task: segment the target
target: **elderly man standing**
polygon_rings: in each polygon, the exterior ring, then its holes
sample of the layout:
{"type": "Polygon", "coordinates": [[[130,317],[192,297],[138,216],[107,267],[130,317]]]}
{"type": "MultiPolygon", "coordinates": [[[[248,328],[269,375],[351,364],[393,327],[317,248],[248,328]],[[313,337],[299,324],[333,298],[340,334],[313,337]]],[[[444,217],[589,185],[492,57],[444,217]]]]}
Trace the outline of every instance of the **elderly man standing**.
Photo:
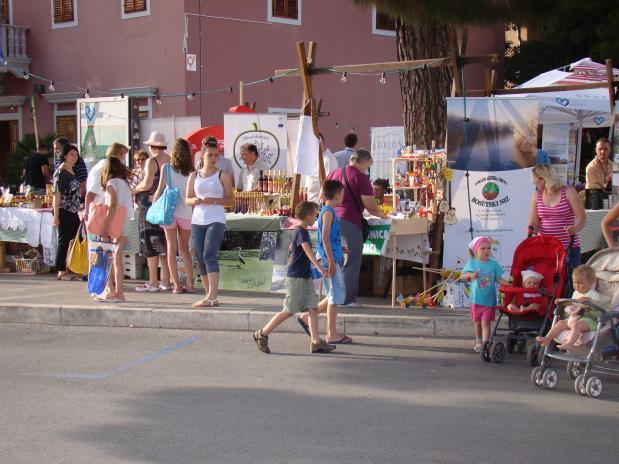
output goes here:
{"type": "Polygon", "coordinates": [[[600,138],[596,144],[596,157],[586,166],[586,189],[600,189],[608,191],[612,189],[612,162],[609,158],[611,150],[611,145],[608,139],[604,138],[600,138]]]}
{"type": "Polygon", "coordinates": [[[258,161],[258,151],[256,145],[252,144],[246,144],[241,147],[241,151],[240,155],[245,164],[245,166],[241,169],[236,187],[240,191],[257,191],[259,188],[260,171],[263,171],[267,169],[262,163],[258,161]]]}

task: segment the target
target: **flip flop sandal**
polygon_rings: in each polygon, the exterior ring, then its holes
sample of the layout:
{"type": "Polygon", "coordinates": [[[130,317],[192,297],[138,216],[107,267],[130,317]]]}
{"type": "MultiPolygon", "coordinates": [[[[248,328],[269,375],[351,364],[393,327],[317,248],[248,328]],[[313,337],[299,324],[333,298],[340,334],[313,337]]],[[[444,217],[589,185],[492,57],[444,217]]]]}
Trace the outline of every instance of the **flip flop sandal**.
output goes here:
{"type": "Polygon", "coordinates": [[[343,344],[352,344],[352,338],[347,336],[345,336],[340,339],[335,341],[331,341],[327,340],[327,343],[332,345],[343,344]]]}

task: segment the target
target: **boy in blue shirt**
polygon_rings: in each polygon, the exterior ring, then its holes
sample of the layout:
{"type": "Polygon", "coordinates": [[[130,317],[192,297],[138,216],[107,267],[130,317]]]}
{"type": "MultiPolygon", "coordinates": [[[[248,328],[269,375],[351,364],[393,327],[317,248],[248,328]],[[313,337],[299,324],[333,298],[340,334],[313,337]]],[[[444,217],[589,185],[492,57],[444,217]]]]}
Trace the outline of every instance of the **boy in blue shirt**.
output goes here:
{"type": "MultiPolygon", "coordinates": [[[[343,265],[343,251],[341,241],[340,222],[336,214],[335,208],[341,205],[344,195],[344,185],[337,180],[326,180],[322,187],[322,194],[325,204],[321,210],[318,221],[318,251],[323,264],[327,266],[324,281],[324,285],[327,297],[318,304],[318,313],[327,312],[327,344],[351,344],[353,339],[346,335],[338,332],[336,324],[338,309],[339,305],[344,303],[346,296],[346,292],[342,269],[343,265]]],[[[298,322],[306,328],[306,322],[301,314],[298,322]]]]}
{"type": "Polygon", "coordinates": [[[290,247],[290,253],[286,281],[286,296],[282,312],[275,315],[262,329],[255,332],[253,337],[260,351],[269,354],[268,337],[273,330],[295,313],[307,311],[309,320],[309,331],[311,339],[310,353],[328,353],[336,348],[319,338],[317,303],[318,299],[313,286],[310,263],[314,265],[322,275],[326,273],[317,260],[312,250],[308,230],[315,222],[318,208],[316,204],[311,202],[302,202],[295,208],[295,215],[301,222],[294,230],[290,247]]]}

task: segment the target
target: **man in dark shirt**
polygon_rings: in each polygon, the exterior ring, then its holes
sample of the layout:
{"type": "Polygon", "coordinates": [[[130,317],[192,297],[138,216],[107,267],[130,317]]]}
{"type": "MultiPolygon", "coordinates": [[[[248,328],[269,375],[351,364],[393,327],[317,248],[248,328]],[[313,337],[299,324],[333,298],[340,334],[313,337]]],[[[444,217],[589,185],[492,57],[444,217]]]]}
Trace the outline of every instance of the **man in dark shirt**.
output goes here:
{"type": "Polygon", "coordinates": [[[31,193],[35,195],[46,195],[46,184],[51,183],[51,179],[47,155],[49,149],[45,146],[40,144],[37,151],[30,155],[25,159],[24,172],[24,182],[27,188],[27,193],[31,193]]]}

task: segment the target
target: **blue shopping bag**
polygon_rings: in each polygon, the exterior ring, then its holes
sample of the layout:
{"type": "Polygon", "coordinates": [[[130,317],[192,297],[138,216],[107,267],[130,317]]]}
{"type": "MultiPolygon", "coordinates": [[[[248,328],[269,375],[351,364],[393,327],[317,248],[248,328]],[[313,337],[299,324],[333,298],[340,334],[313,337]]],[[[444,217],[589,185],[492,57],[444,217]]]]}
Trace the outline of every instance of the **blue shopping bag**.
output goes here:
{"type": "Polygon", "coordinates": [[[149,208],[146,215],[146,221],[152,224],[161,225],[168,225],[172,223],[175,210],[180,197],[180,189],[170,185],[171,181],[171,167],[169,163],[164,166],[166,178],[166,187],[162,194],[149,208]]]}

